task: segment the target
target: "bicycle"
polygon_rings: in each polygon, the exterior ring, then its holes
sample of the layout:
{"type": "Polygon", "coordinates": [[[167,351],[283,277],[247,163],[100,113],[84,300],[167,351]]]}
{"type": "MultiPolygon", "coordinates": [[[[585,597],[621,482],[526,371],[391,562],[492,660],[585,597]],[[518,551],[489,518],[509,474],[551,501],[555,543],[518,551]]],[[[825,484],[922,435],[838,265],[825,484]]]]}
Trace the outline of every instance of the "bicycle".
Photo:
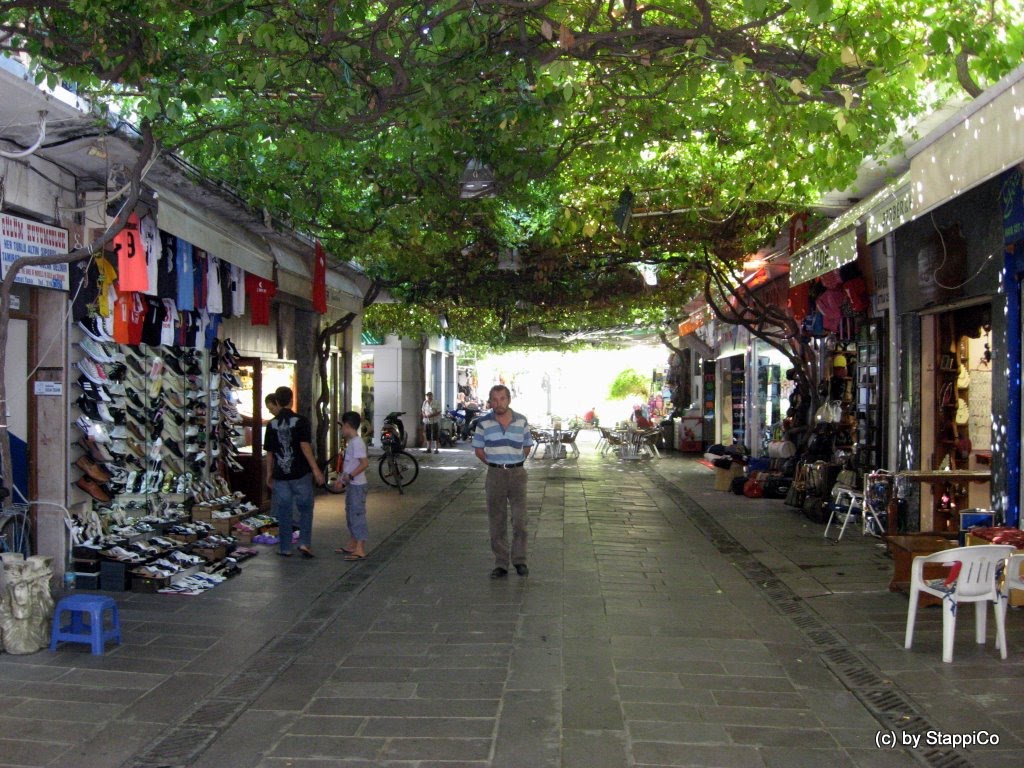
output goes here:
{"type": "Polygon", "coordinates": [[[342,438],[339,451],[330,459],[324,465],[323,470],[325,481],[324,487],[329,493],[336,494],[340,494],[344,493],[344,487],[340,487],[336,485],[336,481],[343,473],[344,456],[347,445],[347,441],[342,438]]]}
{"type": "Polygon", "coordinates": [[[381,442],[384,452],[378,463],[378,470],[381,480],[387,485],[398,488],[400,494],[404,494],[403,487],[408,485],[415,481],[418,476],[419,464],[415,457],[404,450],[402,436],[395,424],[386,421],[381,430],[381,442]]]}
{"type": "Polygon", "coordinates": [[[10,511],[0,511],[0,553],[20,553],[26,558],[33,554],[33,545],[31,531],[31,524],[28,514],[28,505],[18,504],[12,507],[10,511]]]}

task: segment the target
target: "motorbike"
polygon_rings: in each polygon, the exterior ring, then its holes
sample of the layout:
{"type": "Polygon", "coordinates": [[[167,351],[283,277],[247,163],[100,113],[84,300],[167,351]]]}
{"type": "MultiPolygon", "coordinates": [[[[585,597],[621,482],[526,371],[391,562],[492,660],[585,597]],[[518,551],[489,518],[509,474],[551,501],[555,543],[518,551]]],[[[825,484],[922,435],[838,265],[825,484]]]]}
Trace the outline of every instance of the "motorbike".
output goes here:
{"type": "Polygon", "coordinates": [[[400,417],[406,413],[397,411],[388,413],[385,417],[381,429],[381,445],[388,443],[393,445],[397,443],[399,447],[404,449],[407,444],[407,436],[404,424],[400,417]]]}
{"type": "Polygon", "coordinates": [[[479,410],[475,408],[468,411],[464,409],[449,410],[448,415],[454,424],[457,436],[463,440],[467,440],[471,439],[476,422],[480,414],[479,410]]]}
{"type": "Polygon", "coordinates": [[[438,441],[441,447],[455,447],[460,433],[458,424],[453,416],[454,411],[449,410],[440,420],[438,432],[438,441]]]}

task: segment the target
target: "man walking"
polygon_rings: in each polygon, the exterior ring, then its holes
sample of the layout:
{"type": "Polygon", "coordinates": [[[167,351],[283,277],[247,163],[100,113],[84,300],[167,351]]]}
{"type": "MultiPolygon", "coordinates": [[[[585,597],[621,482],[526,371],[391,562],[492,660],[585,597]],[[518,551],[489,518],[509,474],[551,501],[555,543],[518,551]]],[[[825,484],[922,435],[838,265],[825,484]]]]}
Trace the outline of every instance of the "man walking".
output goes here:
{"type": "Polygon", "coordinates": [[[314,478],[317,486],[324,484],[324,476],[317,464],[311,446],[311,428],[309,420],[291,411],[293,395],[291,388],[279,387],[274,394],[279,411],[267,425],[264,446],[266,453],[266,482],[272,493],[272,512],[277,517],[280,539],[278,555],[291,556],[293,529],[293,506],[299,511],[299,552],[306,558],[312,558],[311,539],[314,498],[314,478]]]}
{"type": "Polygon", "coordinates": [[[495,385],[489,392],[489,404],[492,410],[481,416],[477,422],[472,444],[477,457],[488,467],[485,485],[491,544],[496,564],[490,575],[492,580],[507,577],[510,561],[519,576],[528,576],[527,555],[527,515],[526,500],[527,478],[524,461],[534,443],[525,417],[510,409],[511,393],[505,385],[495,385]],[[511,510],[512,544],[510,552],[508,538],[508,511],[511,510]]]}

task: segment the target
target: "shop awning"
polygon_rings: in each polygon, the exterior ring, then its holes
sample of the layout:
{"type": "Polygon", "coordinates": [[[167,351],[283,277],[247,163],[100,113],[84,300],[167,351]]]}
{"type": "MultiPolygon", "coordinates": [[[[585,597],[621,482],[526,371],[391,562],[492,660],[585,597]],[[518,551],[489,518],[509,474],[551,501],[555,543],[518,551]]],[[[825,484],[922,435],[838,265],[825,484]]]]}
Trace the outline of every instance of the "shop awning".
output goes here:
{"type": "Polygon", "coordinates": [[[914,213],[918,217],[1024,160],[1024,64],[987,90],[948,121],[908,150],[913,198],[914,213]]]}
{"type": "Polygon", "coordinates": [[[192,212],[195,206],[165,186],[147,181],[147,185],[152,187],[158,196],[157,222],[160,229],[179,237],[221,259],[241,267],[246,271],[264,278],[271,278],[273,274],[273,264],[265,242],[238,226],[215,218],[209,211],[204,212],[201,218],[192,212]]]}
{"type": "Polygon", "coordinates": [[[856,204],[837,218],[821,233],[806,245],[794,253],[790,260],[790,285],[795,286],[806,282],[855,260],[857,256],[857,227],[867,222],[869,232],[868,243],[877,240],[909,219],[911,215],[910,183],[905,176],[870,197],[856,204]]]}

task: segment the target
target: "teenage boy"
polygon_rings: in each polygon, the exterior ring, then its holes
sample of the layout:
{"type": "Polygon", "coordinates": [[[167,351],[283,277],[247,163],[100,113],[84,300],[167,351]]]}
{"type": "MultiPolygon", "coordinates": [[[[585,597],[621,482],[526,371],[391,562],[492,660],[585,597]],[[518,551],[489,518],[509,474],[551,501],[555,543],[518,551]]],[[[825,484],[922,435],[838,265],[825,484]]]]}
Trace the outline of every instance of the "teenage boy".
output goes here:
{"type": "Polygon", "coordinates": [[[275,400],[279,410],[267,425],[264,446],[266,457],[266,483],[272,494],[272,510],[278,521],[280,540],[278,554],[286,557],[292,555],[293,507],[299,512],[299,553],[306,558],[313,558],[311,543],[314,497],[314,479],[318,487],[324,483],[323,474],[317,464],[311,446],[311,429],[309,421],[291,410],[293,395],[291,388],[281,386],[274,392],[275,400]]]}
{"type": "Polygon", "coordinates": [[[337,488],[346,488],[346,519],[350,538],[347,545],[335,551],[344,555],[346,561],[356,561],[366,558],[365,544],[368,538],[368,527],[366,517],[366,498],[368,487],[365,473],[369,464],[366,446],[360,435],[361,416],[349,410],[341,415],[342,433],[346,440],[346,445],[343,462],[343,473],[336,481],[337,488]]]}

